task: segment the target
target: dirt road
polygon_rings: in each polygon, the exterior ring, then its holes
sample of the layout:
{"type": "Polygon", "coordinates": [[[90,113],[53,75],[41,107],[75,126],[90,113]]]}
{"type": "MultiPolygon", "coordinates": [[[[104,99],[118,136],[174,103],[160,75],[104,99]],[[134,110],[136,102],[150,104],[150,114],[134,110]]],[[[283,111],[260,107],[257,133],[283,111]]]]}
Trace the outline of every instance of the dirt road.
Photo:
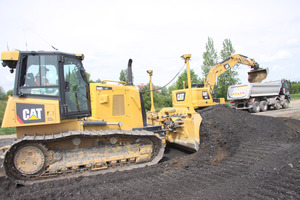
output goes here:
{"type": "Polygon", "coordinates": [[[262,112],[256,113],[256,115],[260,115],[276,117],[286,117],[300,120],[300,100],[293,100],[290,105],[289,108],[285,109],[275,110],[270,110],[266,112],[262,112]]]}
{"type": "MultiPolygon", "coordinates": [[[[167,147],[163,160],[158,165],[122,172],[110,173],[102,175],[55,181],[16,188],[10,180],[0,176],[0,199],[7,199],[300,199],[300,121],[293,118],[272,117],[252,114],[242,111],[232,109],[225,105],[219,105],[203,109],[200,113],[203,119],[200,134],[201,139],[200,150],[196,153],[191,154],[173,147],[167,147]]],[[[269,111],[273,113],[278,111],[269,111]]]]}

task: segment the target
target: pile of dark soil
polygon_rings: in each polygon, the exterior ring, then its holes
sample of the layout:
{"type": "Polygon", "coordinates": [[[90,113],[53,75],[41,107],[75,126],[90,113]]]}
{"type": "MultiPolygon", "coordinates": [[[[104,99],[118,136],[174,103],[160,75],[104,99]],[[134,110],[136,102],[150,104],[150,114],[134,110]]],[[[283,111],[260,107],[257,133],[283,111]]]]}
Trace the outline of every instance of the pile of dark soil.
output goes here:
{"type": "Polygon", "coordinates": [[[272,198],[272,189],[265,189],[267,194],[258,193],[261,184],[268,183],[269,188],[273,184],[276,189],[288,189],[287,193],[281,193],[283,199],[287,197],[300,198],[300,192],[296,185],[300,183],[299,179],[293,179],[282,188],[276,184],[286,181],[287,174],[293,177],[300,171],[299,153],[294,156],[295,152],[299,152],[300,134],[300,124],[298,120],[253,115],[247,112],[232,109],[224,104],[202,109],[200,113],[203,119],[200,131],[201,142],[199,151],[192,154],[180,150],[167,147],[164,158],[158,165],[122,172],[109,173],[102,175],[61,180],[21,187],[16,188],[14,184],[8,179],[0,178],[0,199],[7,199],[126,199],[197,199],[236,199],[247,198],[251,199],[260,198],[272,198]]]}
{"type": "Polygon", "coordinates": [[[233,155],[239,148],[241,143],[249,142],[253,143],[272,140],[275,141],[300,142],[300,124],[298,120],[283,118],[276,118],[263,116],[253,115],[246,111],[232,109],[226,105],[217,105],[202,109],[199,112],[203,119],[200,128],[200,150],[194,154],[170,161],[174,166],[188,167],[196,165],[214,165],[233,155]]]}
{"type": "Polygon", "coordinates": [[[284,120],[277,118],[253,115],[244,111],[232,109],[226,105],[216,105],[218,106],[209,107],[204,109],[199,112],[203,119],[201,127],[200,134],[202,140],[201,144],[203,148],[208,143],[213,146],[213,151],[217,151],[218,156],[214,158],[212,162],[220,160],[218,158],[223,155],[232,156],[237,150],[241,142],[264,140],[278,140],[291,141],[299,139],[299,129],[300,125],[295,125],[295,120],[288,119],[284,120]],[[286,124],[288,122],[289,126],[286,124]]]}

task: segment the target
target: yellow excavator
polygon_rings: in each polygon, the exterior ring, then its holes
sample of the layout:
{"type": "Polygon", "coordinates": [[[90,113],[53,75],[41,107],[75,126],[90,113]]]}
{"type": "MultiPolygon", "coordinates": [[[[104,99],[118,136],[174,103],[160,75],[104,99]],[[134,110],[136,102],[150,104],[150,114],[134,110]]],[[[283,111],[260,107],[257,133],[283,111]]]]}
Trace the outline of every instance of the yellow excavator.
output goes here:
{"type": "MultiPolygon", "coordinates": [[[[174,90],[172,93],[172,100],[174,108],[187,107],[192,107],[197,110],[206,107],[218,104],[225,104],[225,98],[216,98],[216,86],[218,78],[223,73],[237,64],[241,64],[246,65],[251,67],[251,71],[248,72],[248,81],[251,83],[259,83],[267,77],[268,71],[267,69],[260,68],[258,63],[255,60],[239,54],[232,55],[223,61],[212,67],[211,68],[207,76],[204,80],[204,84],[193,84],[191,89],[174,90]]],[[[190,55],[185,55],[185,56],[190,58],[190,55]]],[[[188,77],[188,81],[190,81],[190,77],[188,77]]]]}
{"type": "MultiPolygon", "coordinates": [[[[84,54],[74,54],[59,52],[33,51],[6,51],[1,53],[2,67],[8,67],[11,72],[15,72],[15,79],[13,95],[8,99],[1,127],[16,127],[17,139],[11,146],[5,149],[3,165],[6,175],[15,183],[24,185],[71,177],[84,176],[116,171],[127,170],[156,164],[163,156],[166,143],[173,143],[196,152],[199,148],[201,116],[195,112],[192,105],[188,108],[180,108],[175,111],[167,108],[160,112],[157,125],[148,126],[142,97],[140,91],[133,86],[131,78],[128,85],[124,82],[116,81],[103,81],[99,83],[88,83],[82,62],[84,58],[84,54]]],[[[128,67],[130,76],[132,60],[129,60],[128,67]]]]}

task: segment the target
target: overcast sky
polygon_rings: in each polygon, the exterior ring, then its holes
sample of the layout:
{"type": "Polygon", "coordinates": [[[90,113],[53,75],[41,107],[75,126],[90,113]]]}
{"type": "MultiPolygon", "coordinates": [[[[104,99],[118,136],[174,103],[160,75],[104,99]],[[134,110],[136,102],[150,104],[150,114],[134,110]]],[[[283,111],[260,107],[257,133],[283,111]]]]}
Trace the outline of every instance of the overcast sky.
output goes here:
{"type": "MultiPolygon", "coordinates": [[[[162,86],[169,82],[180,69],[184,63],[180,56],[184,54],[192,54],[191,66],[202,79],[201,67],[203,60],[202,56],[209,36],[213,39],[217,51],[221,52],[223,39],[230,38],[237,53],[253,58],[263,67],[269,67],[269,75],[267,80],[277,80],[284,78],[300,82],[300,0],[254,0],[250,1],[218,0],[203,1],[199,0],[112,0],[108,1],[98,0],[93,1],[61,0],[0,0],[0,51],[13,50],[52,50],[51,44],[60,51],[71,53],[81,53],[85,55],[84,66],[91,75],[91,79],[112,80],[118,80],[121,69],[125,69],[129,58],[133,59],[134,84],[147,83],[148,79],[147,69],[154,70],[153,79],[154,84],[162,86]]],[[[14,75],[6,68],[0,67],[1,78],[0,85],[6,90],[13,89],[14,75]]],[[[246,66],[241,66],[239,72],[242,83],[247,82],[247,72],[251,69],[246,66]]]]}

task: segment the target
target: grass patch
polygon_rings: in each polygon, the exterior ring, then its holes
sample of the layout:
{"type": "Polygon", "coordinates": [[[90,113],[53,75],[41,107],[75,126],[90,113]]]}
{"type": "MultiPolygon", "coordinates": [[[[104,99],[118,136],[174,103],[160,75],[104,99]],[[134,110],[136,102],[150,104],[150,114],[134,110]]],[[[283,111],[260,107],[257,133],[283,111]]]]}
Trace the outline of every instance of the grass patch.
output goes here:
{"type": "MultiPolygon", "coordinates": [[[[0,128],[0,135],[8,135],[15,134],[16,132],[16,128],[14,127],[10,128],[0,128]]],[[[2,121],[4,113],[6,106],[6,102],[8,101],[4,100],[0,100],[0,124],[2,124],[2,121]]]]}
{"type": "Polygon", "coordinates": [[[0,124],[2,124],[2,121],[4,113],[6,105],[6,102],[8,101],[4,100],[0,100],[0,124]]]}
{"type": "Polygon", "coordinates": [[[12,127],[8,128],[0,128],[0,135],[9,135],[17,133],[16,132],[16,128],[15,127],[12,127]]]}
{"type": "Polygon", "coordinates": [[[298,94],[293,94],[289,95],[291,96],[292,100],[299,100],[300,98],[300,93],[296,93],[298,94]]]}
{"type": "Polygon", "coordinates": [[[231,103],[230,102],[232,101],[225,101],[225,104],[231,107],[231,103]]]}

